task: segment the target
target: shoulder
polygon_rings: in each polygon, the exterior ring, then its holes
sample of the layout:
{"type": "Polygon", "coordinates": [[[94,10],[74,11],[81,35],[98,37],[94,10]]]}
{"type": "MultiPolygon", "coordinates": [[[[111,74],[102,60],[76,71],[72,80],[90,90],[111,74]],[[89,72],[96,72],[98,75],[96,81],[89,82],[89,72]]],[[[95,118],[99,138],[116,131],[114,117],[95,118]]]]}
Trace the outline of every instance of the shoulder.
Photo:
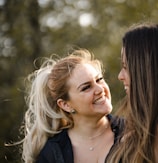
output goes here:
{"type": "Polygon", "coordinates": [[[63,131],[59,133],[52,137],[48,138],[48,139],[40,153],[38,157],[37,158],[37,163],[48,163],[57,162],[62,163],[64,159],[63,156],[64,158],[64,149],[67,148],[68,148],[72,145],[67,145],[69,142],[69,138],[67,134],[67,130],[63,130],[63,131]]]}
{"type": "Polygon", "coordinates": [[[124,129],[125,122],[124,118],[112,115],[113,114],[110,114],[107,116],[110,122],[112,131],[113,131],[115,135],[115,139],[119,139],[117,138],[121,137],[122,134],[124,129]]]}
{"type": "MultiPolygon", "coordinates": [[[[114,134],[114,143],[109,152],[105,160],[105,163],[107,163],[107,160],[109,159],[107,159],[112,152],[112,151],[117,143],[120,142],[120,141],[122,137],[124,128],[125,122],[124,118],[123,118],[109,114],[108,116],[107,114],[107,118],[109,119],[111,126],[111,128],[114,134]]],[[[118,162],[121,163],[121,162],[122,161],[118,162]]]]}
{"type": "Polygon", "coordinates": [[[124,125],[125,121],[123,117],[113,116],[115,115],[110,114],[108,115],[107,116],[108,120],[109,119],[111,126],[112,129],[114,129],[118,128],[120,130],[124,128],[124,125]]]}
{"type": "Polygon", "coordinates": [[[67,141],[68,137],[67,132],[67,130],[65,130],[61,131],[61,132],[57,134],[52,137],[49,137],[45,145],[44,146],[43,150],[46,150],[48,147],[49,151],[50,149],[54,150],[54,145],[57,144],[60,146],[64,145],[64,142],[67,141]]]}

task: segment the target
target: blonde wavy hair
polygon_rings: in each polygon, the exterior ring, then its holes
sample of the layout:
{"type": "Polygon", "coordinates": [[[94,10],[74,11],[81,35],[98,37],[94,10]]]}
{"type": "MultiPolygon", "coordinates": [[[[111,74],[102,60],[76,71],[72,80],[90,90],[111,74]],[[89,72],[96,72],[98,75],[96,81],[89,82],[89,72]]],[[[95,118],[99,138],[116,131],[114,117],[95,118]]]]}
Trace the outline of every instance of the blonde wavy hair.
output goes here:
{"type": "Polygon", "coordinates": [[[31,163],[35,162],[38,155],[49,137],[51,137],[60,132],[64,129],[73,127],[73,120],[71,114],[62,110],[62,109],[58,107],[57,103],[57,99],[61,98],[65,100],[69,100],[69,96],[68,92],[69,90],[69,86],[66,81],[71,77],[72,72],[77,65],[83,63],[89,63],[93,65],[102,72],[102,65],[100,61],[93,59],[93,55],[87,50],[83,49],[78,49],[80,50],[75,50],[67,56],[63,58],[54,60],[55,59],[49,58],[45,59],[45,60],[40,68],[28,76],[28,85],[26,86],[27,90],[26,98],[26,102],[28,109],[25,114],[24,129],[24,133],[25,135],[23,143],[23,150],[22,154],[24,162],[31,163]]]}

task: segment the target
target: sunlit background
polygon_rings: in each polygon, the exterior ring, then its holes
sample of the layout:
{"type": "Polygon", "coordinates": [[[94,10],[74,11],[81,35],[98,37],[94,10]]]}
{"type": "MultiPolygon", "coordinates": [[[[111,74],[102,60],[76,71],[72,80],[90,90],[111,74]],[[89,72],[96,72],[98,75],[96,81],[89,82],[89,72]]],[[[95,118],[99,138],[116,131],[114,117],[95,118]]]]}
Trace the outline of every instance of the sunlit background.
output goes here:
{"type": "Polygon", "coordinates": [[[124,92],[122,84],[117,80],[118,73],[120,69],[120,58],[121,40],[124,33],[129,26],[138,22],[151,21],[157,23],[158,17],[158,0],[148,0],[144,1],[140,0],[20,0],[0,0],[0,122],[0,162],[3,163],[7,162],[16,163],[20,163],[21,161],[19,154],[19,147],[5,147],[4,143],[14,142],[22,139],[19,132],[20,125],[21,125],[26,108],[24,100],[24,79],[26,75],[37,68],[33,65],[34,60],[39,57],[48,57],[53,53],[63,56],[73,47],[79,47],[87,49],[94,54],[96,58],[101,59],[104,64],[105,72],[105,78],[111,89],[114,111],[116,110],[118,101],[124,96],[124,92]]]}

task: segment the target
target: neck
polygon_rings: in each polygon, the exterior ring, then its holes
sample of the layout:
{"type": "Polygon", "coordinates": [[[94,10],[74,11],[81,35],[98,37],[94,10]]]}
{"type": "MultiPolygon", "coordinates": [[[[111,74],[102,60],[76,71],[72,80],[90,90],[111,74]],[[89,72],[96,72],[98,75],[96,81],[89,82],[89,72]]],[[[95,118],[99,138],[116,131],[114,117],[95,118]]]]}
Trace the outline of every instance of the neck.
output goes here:
{"type": "MultiPolygon", "coordinates": [[[[84,121],[84,123],[79,123],[75,124],[73,128],[68,131],[70,137],[73,136],[73,137],[77,137],[81,139],[91,140],[96,138],[103,134],[109,126],[109,119],[108,121],[107,117],[103,117],[103,118],[96,122],[96,120],[93,124],[91,120],[89,123],[84,121]]],[[[83,122],[82,120],[79,122],[83,122]]]]}

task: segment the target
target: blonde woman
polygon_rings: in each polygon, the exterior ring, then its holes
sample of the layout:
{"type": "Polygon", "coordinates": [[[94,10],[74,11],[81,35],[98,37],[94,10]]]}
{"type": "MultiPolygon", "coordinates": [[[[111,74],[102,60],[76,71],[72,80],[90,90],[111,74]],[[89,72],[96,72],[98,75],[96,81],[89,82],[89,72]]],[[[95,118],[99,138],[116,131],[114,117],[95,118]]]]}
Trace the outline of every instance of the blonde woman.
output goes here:
{"type": "Polygon", "coordinates": [[[106,157],[117,140],[122,127],[120,120],[113,117],[110,114],[112,110],[111,97],[109,88],[103,77],[102,66],[99,60],[94,59],[88,50],[79,49],[74,51],[72,54],[57,60],[49,59],[45,61],[39,70],[37,70],[29,76],[30,83],[27,96],[27,101],[28,109],[25,115],[25,138],[23,144],[23,160],[27,163],[80,163],[78,162],[87,163],[103,163],[106,157]]]}

